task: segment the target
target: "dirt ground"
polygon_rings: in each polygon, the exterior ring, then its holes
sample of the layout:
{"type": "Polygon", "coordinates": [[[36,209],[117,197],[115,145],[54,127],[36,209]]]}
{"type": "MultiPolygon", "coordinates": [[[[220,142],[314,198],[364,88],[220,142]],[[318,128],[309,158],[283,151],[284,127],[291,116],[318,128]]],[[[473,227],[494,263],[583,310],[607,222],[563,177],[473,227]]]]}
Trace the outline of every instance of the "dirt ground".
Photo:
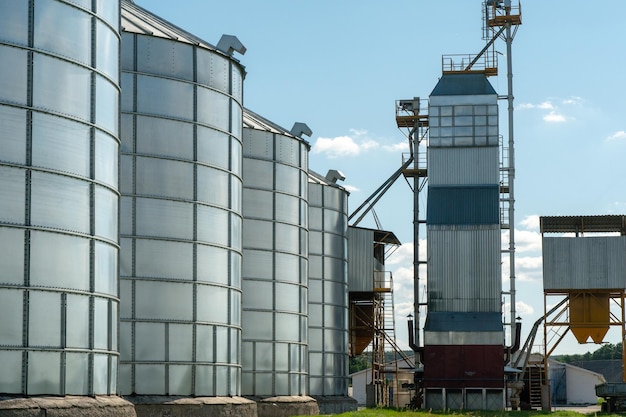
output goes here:
{"type": "Polygon", "coordinates": [[[573,411],[578,412],[583,414],[587,414],[596,412],[600,412],[600,405],[588,405],[586,406],[554,406],[552,407],[552,411],[573,411]]]}

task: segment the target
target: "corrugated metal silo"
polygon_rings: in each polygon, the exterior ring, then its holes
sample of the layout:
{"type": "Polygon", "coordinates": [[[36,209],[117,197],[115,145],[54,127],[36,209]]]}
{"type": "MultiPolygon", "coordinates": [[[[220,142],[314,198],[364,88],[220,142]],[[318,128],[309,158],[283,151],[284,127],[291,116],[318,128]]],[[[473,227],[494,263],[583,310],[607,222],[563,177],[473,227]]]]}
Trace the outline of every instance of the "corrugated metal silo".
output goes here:
{"type": "Polygon", "coordinates": [[[430,96],[429,111],[430,126],[428,155],[429,161],[427,224],[429,261],[428,266],[429,311],[484,312],[499,312],[501,291],[501,263],[499,213],[499,164],[497,95],[483,74],[444,74],[430,96]]]}
{"type": "Polygon", "coordinates": [[[4,1],[0,3],[0,196],[0,364],[0,393],[23,395],[75,395],[116,394],[118,361],[117,342],[118,305],[117,271],[118,249],[118,135],[119,91],[118,69],[119,51],[119,0],[105,1],[4,1]]]}
{"type": "Polygon", "coordinates": [[[457,399],[470,403],[470,398],[487,398],[487,403],[502,403],[504,382],[503,365],[503,351],[504,337],[501,315],[501,252],[498,117],[497,95],[484,74],[477,73],[444,74],[430,96],[429,107],[429,118],[427,234],[428,258],[428,311],[424,331],[424,378],[426,407],[437,407],[438,399],[443,395],[453,405],[457,399]]]}
{"type": "Polygon", "coordinates": [[[319,174],[309,171],[309,188],[308,192],[309,212],[309,312],[309,387],[311,396],[348,396],[348,294],[347,269],[347,191],[319,174]]]}
{"type": "Polygon", "coordinates": [[[265,396],[295,396],[307,394],[308,362],[307,335],[308,229],[308,142],[246,109],[244,113],[243,154],[243,208],[244,212],[243,233],[243,255],[242,280],[243,284],[242,343],[242,391],[244,395],[265,396]]]}
{"type": "Polygon", "coordinates": [[[234,58],[126,0],[122,4],[122,78],[121,227],[120,289],[121,297],[120,352],[120,391],[124,394],[218,396],[235,396],[240,394],[241,293],[242,91],[243,68],[234,58]]]}

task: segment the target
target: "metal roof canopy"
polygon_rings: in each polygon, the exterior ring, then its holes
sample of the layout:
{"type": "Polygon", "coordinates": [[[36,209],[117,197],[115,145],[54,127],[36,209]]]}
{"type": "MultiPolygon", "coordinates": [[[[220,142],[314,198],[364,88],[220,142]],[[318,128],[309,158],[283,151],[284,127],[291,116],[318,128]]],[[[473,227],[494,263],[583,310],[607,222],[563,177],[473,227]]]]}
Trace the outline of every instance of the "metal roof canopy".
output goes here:
{"type": "MultiPolygon", "coordinates": [[[[382,243],[392,245],[401,245],[401,243],[397,237],[393,232],[383,230],[358,227],[356,227],[360,229],[371,230],[374,232],[374,243],[382,243]]],[[[355,227],[354,225],[349,227],[355,227]]]]}
{"type": "Polygon", "coordinates": [[[626,215],[596,215],[594,216],[544,216],[540,217],[540,233],[597,233],[618,232],[622,235],[626,235],[626,215]]]}

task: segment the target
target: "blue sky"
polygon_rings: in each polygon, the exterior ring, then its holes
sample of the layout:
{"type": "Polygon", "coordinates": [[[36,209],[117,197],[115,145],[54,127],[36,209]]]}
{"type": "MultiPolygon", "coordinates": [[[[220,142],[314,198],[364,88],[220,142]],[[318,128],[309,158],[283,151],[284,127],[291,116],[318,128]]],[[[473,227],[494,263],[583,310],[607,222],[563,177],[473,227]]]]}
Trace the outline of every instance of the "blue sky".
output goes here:
{"type": "MultiPolygon", "coordinates": [[[[136,0],[137,4],[215,45],[223,34],[236,35],[247,48],[246,54],[238,57],[248,71],[244,86],[244,106],[289,129],[295,121],[306,122],[312,130],[310,168],[324,175],[328,169],[339,169],[347,176],[344,185],[351,190],[350,205],[353,210],[400,166],[406,147],[405,133],[395,126],[394,100],[428,96],[441,76],[441,54],[476,53],[482,48],[481,0],[426,1],[422,0],[377,1],[211,0],[136,0]]],[[[535,320],[543,313],[540,241],[538,215],[626,214],[626,197],[621,180],[626,177],[626,75],[626,3],[622,0],[595,2],[576,0],[526,1],[522,3],[522,21],[513,43],[514,94],[515,98],[517,287],[518,312],[524,324],[523,340],[535,320]]],[[[384,229],[393,230],[404,244],[387,263],[394,273],[398,336],[402,346],[406,343],[405,317],[412,309],[412,194],[406,182],[401,178],[375,208],[384,229]]],[[[498,41],[500,75],[489,79],[499,94],[506,94],[505,45],[498,41]]],[[[579,344],[568,334],[555,353],[583,353],[599,346],[579,344]]],[[[620,342],[619,331],[612,329],[605,341],[620,342]]],[[[500,115],[506,114],[506,102],[500,101],[500,115]]],[[[375,226],[370,218],[362,226],[375,226]]],[[[501,124],[501,133],[506,134],[506,126],[501,124]]]]}

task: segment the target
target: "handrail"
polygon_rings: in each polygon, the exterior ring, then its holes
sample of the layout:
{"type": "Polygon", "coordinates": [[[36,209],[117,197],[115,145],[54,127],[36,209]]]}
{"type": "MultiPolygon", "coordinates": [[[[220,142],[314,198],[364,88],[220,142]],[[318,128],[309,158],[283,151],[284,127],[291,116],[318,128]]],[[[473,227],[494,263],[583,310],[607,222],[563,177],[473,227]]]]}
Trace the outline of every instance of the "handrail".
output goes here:
{"type": "Polygon", "coordinates": [[[481,54],[448,54],[442,55],[442,72],[458,72],[483,71],[490,69],[497,68],[497,54],[492,51],[487,51],[482,54],[482,59],[481,59],[481,54]]]}

